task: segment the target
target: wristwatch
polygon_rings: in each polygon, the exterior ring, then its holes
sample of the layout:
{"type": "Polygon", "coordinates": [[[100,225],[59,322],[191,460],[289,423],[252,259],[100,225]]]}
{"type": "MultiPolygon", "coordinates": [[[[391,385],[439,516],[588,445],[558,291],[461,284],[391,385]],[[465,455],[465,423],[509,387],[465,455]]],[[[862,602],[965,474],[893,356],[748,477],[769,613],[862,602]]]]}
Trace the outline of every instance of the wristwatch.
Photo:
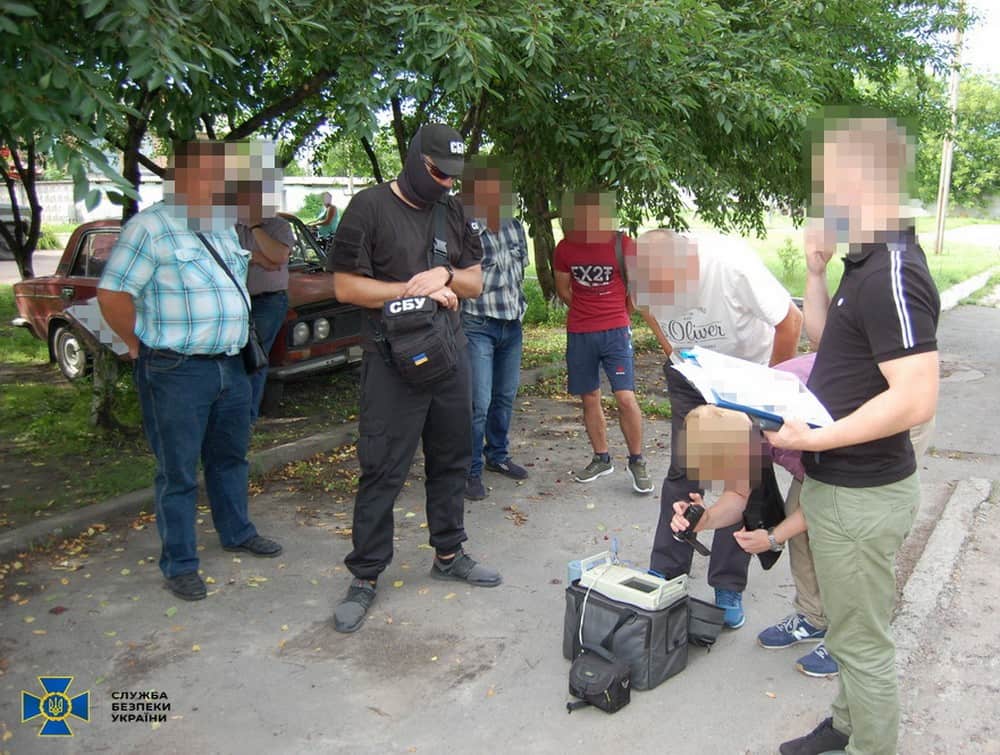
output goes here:
{"type": "Polygon", "coordinates": [[[768,540],[770,544],[770,550],[774,552],[781,552],[784,548],[784,543],[778,543],[773,535],[774,527],[767,529],[768,536],[768,540]]]}
{"type": "Polygon", "coordinates": [[[454,278],[454,271],[453,267],[449,264],[442,265],[446,270],[448,274],[447,280],[446,281],[445,286],[449,286],[454,278]]]}

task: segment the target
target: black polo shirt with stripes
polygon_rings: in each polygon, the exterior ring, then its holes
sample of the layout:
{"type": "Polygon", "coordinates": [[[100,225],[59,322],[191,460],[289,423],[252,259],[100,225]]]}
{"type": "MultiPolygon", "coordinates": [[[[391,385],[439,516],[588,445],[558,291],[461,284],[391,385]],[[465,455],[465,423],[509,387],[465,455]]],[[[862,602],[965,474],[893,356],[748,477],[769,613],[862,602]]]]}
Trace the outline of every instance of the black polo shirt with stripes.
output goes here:
{"type": "MultiPolygon", "coordinates": [[[[929,272],[925,255],[911,229],[880,243],[862,245],[844,257],[844,274],[832,299],[808,386],[837,421],[889,387],[878,364],[905,356],[937,350],[936,332],[940,309],[939,294],[929,272]]],[[[903,480],[915,471],[916,463],[908,432],[901,433],[861,444],[815,453],[803,452],[803,463],[809,476],[827,484],[849,487],[873,487],[903,480]]]]}

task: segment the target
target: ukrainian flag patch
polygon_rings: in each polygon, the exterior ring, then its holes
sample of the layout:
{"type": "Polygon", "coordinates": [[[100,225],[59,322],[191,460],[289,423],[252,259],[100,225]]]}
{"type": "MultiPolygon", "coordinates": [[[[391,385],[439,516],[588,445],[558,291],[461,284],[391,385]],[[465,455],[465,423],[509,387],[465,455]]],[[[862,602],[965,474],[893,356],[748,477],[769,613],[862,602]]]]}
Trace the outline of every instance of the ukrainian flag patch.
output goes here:
{"type": "Polygon", "coordinates": [[[422,352],[422,353],[415,355],[412,359],[415,366],[420,366],[430,361],[426,354],[422,352]]]}

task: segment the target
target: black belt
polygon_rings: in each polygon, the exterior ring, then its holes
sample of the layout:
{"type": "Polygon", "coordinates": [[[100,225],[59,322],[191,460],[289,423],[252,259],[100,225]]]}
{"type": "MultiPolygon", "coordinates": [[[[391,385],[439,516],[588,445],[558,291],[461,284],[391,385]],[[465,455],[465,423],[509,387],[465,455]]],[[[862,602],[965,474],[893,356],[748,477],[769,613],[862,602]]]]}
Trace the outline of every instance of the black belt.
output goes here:
{"type": "Polygon", "coordinates": [[[270,296],[280,294],[285,294],[288,292],[285,290],[281,290],[277,291],[267,291],[259,293],[251,294],[251,298],[256,298],[266,296],[270,296]]]}
{"type": "Polygon", "coordinates": [[[160,355],[173,358],[182,358],[202,360],[218,360],[227,358],[234,355],[230,355],[226,353],[210,354],[183,354],[170,349],[155,349],[142,345],[139,351],[144,351],[150,355],[160,355]]]}

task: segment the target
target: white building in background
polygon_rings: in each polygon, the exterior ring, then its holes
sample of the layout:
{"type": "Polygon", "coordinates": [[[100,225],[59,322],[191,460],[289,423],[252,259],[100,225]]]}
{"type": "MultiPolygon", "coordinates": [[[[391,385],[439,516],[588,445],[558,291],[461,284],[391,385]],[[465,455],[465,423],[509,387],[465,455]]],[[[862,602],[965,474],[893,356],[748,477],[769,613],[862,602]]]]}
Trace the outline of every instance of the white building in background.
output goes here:
{"type": "MultiPolygon", "coordinates": [[[[102,192],[101,202],[92,210],[88,212],[83,202],[73,202],[73,182],[69,180],[39,181],[36,185],[44,223],[78,223],[98,219],[121,217],[121,208],[107,199],[106,192],[115,190],[115,185],[103,176],[90,178],[91,188],[96,188],[102,192]]],[[[353,194],[370,184],[372,180],[344,177],[286,177],[282,180],[280,211],[293,213],[300,211],[308,195],[329,191],[333,194],[334,204],[342,209],[348,204],[353,194]]],[[[163,180],[155,175],[144,175],[140,187],[140,209],[143,209],[163,199],[163,180]]]]}

